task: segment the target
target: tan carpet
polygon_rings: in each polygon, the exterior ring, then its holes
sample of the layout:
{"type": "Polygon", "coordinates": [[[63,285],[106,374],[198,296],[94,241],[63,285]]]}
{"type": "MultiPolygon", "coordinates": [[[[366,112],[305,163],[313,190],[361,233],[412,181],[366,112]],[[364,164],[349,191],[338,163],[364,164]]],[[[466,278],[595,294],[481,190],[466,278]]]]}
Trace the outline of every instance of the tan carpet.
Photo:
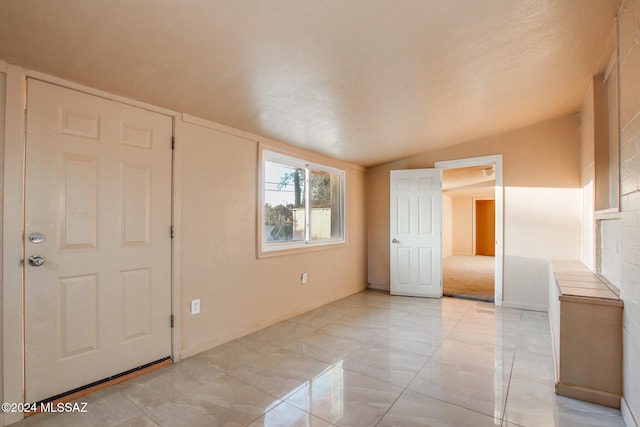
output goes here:
{"type": "Polygon", "coordinates": [[[494,302],[494,257],[488,256],[451,256],[443,259],[443,294],[447,296],[459,297],[494,302]]]}

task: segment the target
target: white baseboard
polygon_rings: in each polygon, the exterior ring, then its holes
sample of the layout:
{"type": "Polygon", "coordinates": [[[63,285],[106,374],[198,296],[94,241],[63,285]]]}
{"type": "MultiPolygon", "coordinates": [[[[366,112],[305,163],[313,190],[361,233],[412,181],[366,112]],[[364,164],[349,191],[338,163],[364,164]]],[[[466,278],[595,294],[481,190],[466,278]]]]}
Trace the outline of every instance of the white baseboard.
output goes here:
{"type": "Polygon", "coordinates": [[[622,397],[621,402],[621,411],[623,418],[624,421],[627,427],[640,427],[635,418],[624,397],[622,397]]]}
{"type": "Polygon", "coordinates": [[[511,308],[534,311],[544,312],[548,312],[548,307],[545,305],[528,304],[524,303],[511,301],[503,300],[502,307],[511,308]]]}

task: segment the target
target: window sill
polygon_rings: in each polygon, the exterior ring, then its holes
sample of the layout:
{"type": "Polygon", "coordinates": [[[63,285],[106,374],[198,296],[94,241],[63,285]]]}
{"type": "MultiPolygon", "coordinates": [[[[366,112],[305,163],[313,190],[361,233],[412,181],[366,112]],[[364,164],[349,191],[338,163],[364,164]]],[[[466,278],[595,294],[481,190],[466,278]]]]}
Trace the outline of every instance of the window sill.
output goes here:
{"type": "Polygon", "coordinates": [[[607,209],[596,211],[594,212],[594,216],[595,220],[612,220],[621,219],[622,215],[619,209],[615,208],[610,208],[612,209],[607,209]]]}
{"type": "Polygon", "coordinates": [[[257,255],[258,259],[300,254],[325,250],[336,249],[346,246],[347,244],[346,240],[337,240],[332,241],[299,245],[293,245],[289,248],[284,247],[280,249],[264,250],[260,249],[257,255]]]}

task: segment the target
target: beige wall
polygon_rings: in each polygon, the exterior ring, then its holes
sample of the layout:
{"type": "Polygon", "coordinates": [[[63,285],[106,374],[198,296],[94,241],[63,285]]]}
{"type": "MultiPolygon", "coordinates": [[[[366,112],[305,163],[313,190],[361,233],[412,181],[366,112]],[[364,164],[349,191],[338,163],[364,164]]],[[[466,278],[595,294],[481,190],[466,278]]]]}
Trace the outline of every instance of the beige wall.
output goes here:
{"type": "Polygon", "coordinates": [[[471,196],[460,196],[452,198],[453,222],[453,255],[473,255],[472,239],[473,229],[473,200],[471,196]]]}
{"type": "Polygon", "coordinates": [[[623,414],[628,425],[632,425],[631,412],[637,422],[640,422],[640,141],[640,46],[638,39],[638,22],[640,22],[640,0],[624,0],[618,17],[619,27],[619,94],[620,139],[621,211],[622,211],[620,241],[622,259],[620,275],[620,285],[621,297],[624,301],[623,322],[623,357],[624,397],[623,414]]]}
{"type": "Polygon", "coordinates": [[[181,195],[180,210],[181,281],[182,291],[182,357],[188,356],[356,292],[366,287],[366,234],[364,213],[365,175],[364,170],[273,142],[261,139],[269,148],[284,149],[290,153],[332,166],[346,168],[347,200],[347,244],[329,249],[256,259],[257,176],[258,136],[246,138],[219,131],[204,124],[183,123],[181,137],[177,142],[181,195]],[[189,301],[197,298],[201,299],[201,314],[189,314],[189,301]],[[300,275],[308,272],[308,283],[301,286],[300,275]]]}
{"type": "Polygon", "coordinates": [[[368,279],[371,286],[389,289],[389,170],[394,169],[405,169],[433,167],[434,162],[498,154],[503,154],[504,216],[504,304],[508,306],[547,310],[546,261],[551,258],[580,260],[581,234],[581,195],[579,158],[580,136],[578,115],[570,115],[515,131],[416,156],[370,169],[367,175],[367,213],[369,258],[368,263],[368,279]]]}

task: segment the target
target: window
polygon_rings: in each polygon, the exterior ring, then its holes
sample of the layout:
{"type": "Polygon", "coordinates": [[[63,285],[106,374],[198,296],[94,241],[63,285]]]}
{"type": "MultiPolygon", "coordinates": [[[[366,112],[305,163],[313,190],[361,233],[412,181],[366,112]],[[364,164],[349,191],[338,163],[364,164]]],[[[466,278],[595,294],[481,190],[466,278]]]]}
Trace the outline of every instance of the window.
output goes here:
{"type": "Polygon", "coordinates": [[[344,242],[344,214],[345,172],[331,167],[310,163],[301,159],[262,149],[262,169],[261,189],[262,199],[260,216],[261,220],[261,252],[267,252],[344,242]]]}
{"type": "Polygon", "coordinates": [[[617,62],[615,52],[603,77],[598,75],[594,79],[594,98],[596,123],[603,123],[601,134],[596,131],[594,164],[595,168],[595,211],[605,213],[619,211],[619,135],[617,62]]]}
{"type": "Polygon", "coordinates": [[[621,249],[621,217],[619,200],[620,196],[619,117],[619,90],[617,52],[614,51],[604,76],[597,76],[594,82],[594,114],[601,114],[593,120],[604,122],[602,134],[596,134],[594,162],[595,199],[594,214],[596,222],[595,235],[595,270],[612,288],[616,293],[621,281],[622,256],[621,249]]]}

